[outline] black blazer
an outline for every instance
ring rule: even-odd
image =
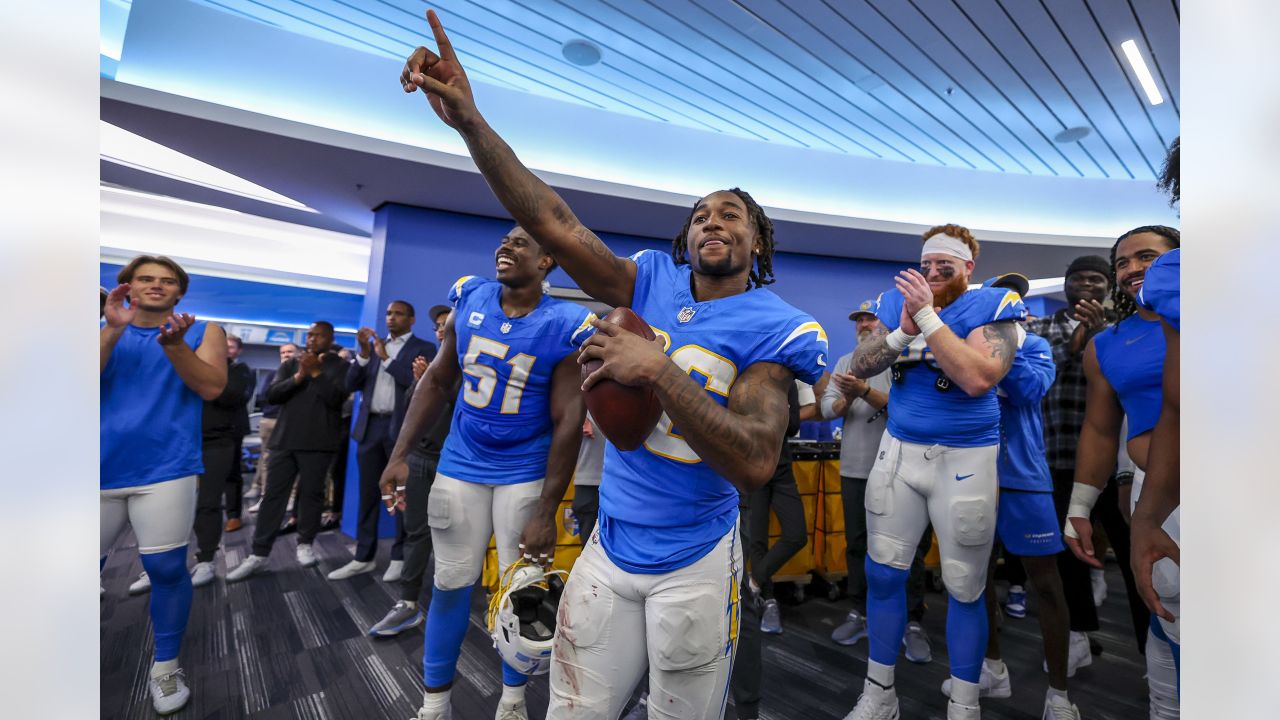
[[[309,451],[336,452],[343,439],[344,431],[341,412],[347,393],[344,383],[347,367],[346,363],[335,353],[326,353],[321,360],[321,374],[314,378],[305,378],[299,383],[293,379],[300,365],[296,357],[281,365],[267,391],[268,402],[282,406],[271,438],[270,449]]]
[[[412,363],[415,357],[422,356],[429,362],[434,358],[437,350],[435,345],[412,334],[396,357],[387,363],[386,369],[395,382],[395,397],[392,422],[390,430],[392,442],[396,439],[405,416],[413,385]],[[348,392],[361,391],[361,398],[351,437],[358,442],[365,440],[371,402],[379,371],[382,365],[380,357],[371,351],[370,361],[362,367],[357,360],[353,360],[346,374],[346,388]]]

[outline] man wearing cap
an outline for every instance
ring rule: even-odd
[[[1090,339],[1110,323],[1113,317],[1102,304],[1110,291],[1111,267],[1108,259],[1095,255],[1077,257],[1069,265],[1063,282],[1068,306],[1046,317],[1033,318],[1026,323],[1026,330],[1049,341],[1057,374],[1042,403],[1046,451],[1060,523],[1064,522],[1074,480],[1077,443],[1084,420],[1087,391],[1082,354]],[[1088,566],[1066,550],[1058,555],[1059,568],[1070,619],[1071,638],[1070,673],[1091,662],[1087,633],[1100,628]],[[1096,518],[1102,522],[1118,557],[1128,557],[1128,527],[1120,513],[1118,486],[1132,483],[1132,473],[1123,473],[1109,484],[1095,506]],[[1137,594],[1129,562],[1120,562],[1129,600],[1136,641],[1140,650],[1144,647],[1149,615]]]
[[[844,621],[832,633],[832,641],[842,645],[854,645],[867,635],[866,608],[867,583],[864,565],[867,548],[866,514],[864,505],[867,482],[886,425],[888,397],[891,384],[890,371],[886,370],[864,381],[852,373],[854,352],[839,357],[820,403],[822,419],[843,418],[840,459],[841,488],[846,540],[847,588],[853,607]],[[923,560],[931,544],[931,532],[924,532],[912,560],[907,587],[909,621],[903,643],[907,660],[925,664],[932,659],[930,643],[921,623],[925,611],[924,598]],[[876,301],[868,300],[861,303],[848,317],[855,322],[858,345],[870,340],[879,324],[875,314]]]

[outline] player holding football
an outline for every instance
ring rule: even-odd
[[[400,81],[406,93],[422,89],[441,120],[461,133],[477,165],[502,204],[593,298],[610,305],[631,307],[652,326],[659,339],[653,343],[604,321],[595,322],[598,332],[584,344],[580,361],[601,360],[603,364],[583,383],[586,388],[603,379],[653,388],[665,412],[643,447],[627,453],[607,446],[598,523],[564,590],[556,626],[548,718],[617,718],[648,667],[651,707],[663,707],[672,717],[721,718],[736,644],[742,553],[737,533],[738,489],[749,491],[765,483],[776,469],[787,418],[787,387],[796,378],[816,383],[825,362],[827,339],[818,323],[761,287],[772,281],[772,223],[747,193],[734,189],[699,198],[670,255],[646,250],[630,258],[618,258],[576,218],[561,198],[526,168],[477,111],[466,76],[434,11],[427,13],[440,54],[420,47],[408,58]]]
[[[541,285],[556,263],[517,225],[502,240],[495,254],[497,282],[468,276],[455,283],[449,297],[455,307],[444,333],[440,351],[415,389],[398,440],[380,483],[391,507],[398,501],[393,492],[408,480],[407,456],[439,416],[447,395],[458,387],[454,415],[428,499],[428,517],[435,556],[434,588],[427,613],[423,661],[426,692],[419,719],[451,719],[450,691],[468,622],[470,595],[481,573],[491,533],[496,539],[500,576],[523,555],[549,566],[554,552],[556,513],[574,469],[585,415],[574,346],[590,333],[594,315],[580,306],[549,297]],[[503,693],[496,712],[497,720],[523,720],[528,717],[523,697],[527,676],[503,662]]]
[[[967,228],[946,224],[925,232],[919,271],[908,268],[896,277],[896,288],[883,293],[877,306],[878,338],[859,344],[853,356],[853,374],[866,379],[893,367],[889,420],[866,487],[869,662],[863,693],[848,720],[896,720],[899,716],[893,670],[907,623],[906,582],[915,547],[931,522],[938,539],[943,580],[949,594],[947,640],[952,672],[948,716],[949,720],[979,718],[979,679],[989,628],[983,599],[987,567],[994,537],[998,494],[997,451],[1000,438],[1000,411],[995,388],[1012,365],[1019,342],[1017,322],[1026,312],[1018,292],[992,288],[966,289],[980,248]]]

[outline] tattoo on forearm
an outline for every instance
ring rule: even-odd
[[[1000,359],[1002,367],[1002,375],[1009,370],[1016,354],[1016,330],[1010,321],[983,325],[983,332],[984,338],[992,347],[991,357]]]
[[[902,352],[888,346],[886,336],[881,335],[857,345],[852,360],[853,374],[860,378],[869,378],[882,372],[893,365]]]

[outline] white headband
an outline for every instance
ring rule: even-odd
[[[933,253],[937,253],[949,255],[965,261],[973,261],[973,255],[967,244],[960,240],[944,233],[938,233],[929,238],[924,244],[922,251],[922,256]]]

